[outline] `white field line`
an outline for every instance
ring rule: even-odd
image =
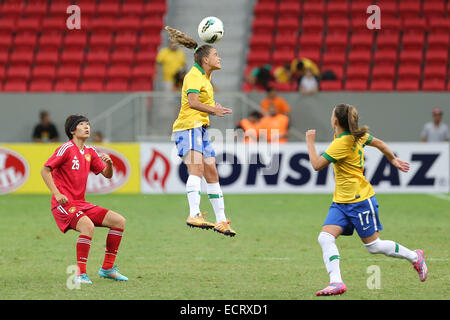
[[[448,194],[440,194],[442,193],[433,194],[429,193],[431,194],[427,194],[429,195],[436,198],[444,200],[450,201],[450,195]]]

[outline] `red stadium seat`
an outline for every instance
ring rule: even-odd
[[[32,64],[34,55],[32,51],[26,50],[21,51],[17,50],[16,50],[10,54],[9,58],[9,62],[13,64],[19,64],[30,65]]]
[[[79,84],[79,90],[82,91],[94,92],[98,92],[103,90],[103,81],[93,80],[89,80],[91,79],[83,81]]]
[[[428,30],[428,26],[426,20],[422,18],[404,18],[403,23],[403,31],[406,33],[415,33],[422,34]]]
[[[344,66],[340,64],[323,64],[321,68],[321,71],[322,73],[328,70],[333,72],[335,75],[337,79],[343,79],[344,71]]]
[[[292,48],[291,50],[275,50],[272,56],[272,63],[276,65],[280,65],[285,63],[287,62],[291,62],[295,57],[295,52]]]
[[[325,6],[325,1],[317,1],[313,2],[309,1],[305,1],[303,4],[303,17],[312,18],[316,19],[319,18],[323,18],[323,15],[324,17],[326,11]]]
[[[327,17],[330,18],[334,17],[338,17],[344,20],[343,18],[346,18],[350,10],[349,2],[345,1],[328,1],[326,8]]]
[[[68,78],[79,79],[80,77],[81,71],[80,66],[76,65],[66,64],[68,65],[62,65],[57,69],[56,73],[56,77],[59,78]]]
[[[450,28],[450,19],[446,18],[436,18],[434,19],[430,19],[429,24],[429,30],[431,34],[443,33],[447,33],[448,35]]]
[[[429,21],[435,18],[440,18],[444,17],[445,7],[445,0],[428,0],[423,2],[423,16]]]
[[[278,9],[279,15],[279,19],[288,19],[292,18],[298,21],[299,19],[299,15],[301,7],[301,6],[300,2],[281,2]]]
[[[362,65],[355,65],[349,64],[346,73],[346,77],[347,81],[351,80],[355,80],[366,81],[366,83],[369,76],[369,65],[364,66]]]
[[[44,48],[48,50],[49,48],[58,49],[62,46],[63,40],[62,33],[42,33],[39,39],[39,47]]]
[[[397,50],[399,42],[399,33],[388,33],[382,32],[377,34],[377,50],[383,50],[390,49]]]
[[[72,63],[81,64],[83,60],[84,56],[84,51],[81,50],[77,51],[73,50],[69,51],[65,50],[61,55],[61,62],[64,63]]]
[[[323,56],[323,64],[344,64],[346,60],[346,53],[344,52],[332,52],[328,53],[325,53]]]
[[[83,80],[88,80],[86,79],[101,81],[105,78],[106,72],[106,63],[97,63],[93,62],[88,64],[82,69],[82,74]]]
[[[367,80],[362,80],[359,79],[355,80],[349,80],[345,81],[344,85],[344,89],[348,91],[364,91],[368,90]]]
[[[400,54],[400,63],[402,64],[415,65],[419,65],[421,64],[423,59],[423,55],[422,50],[403,50]]]
[[[325,38],[325,44],[327,53],[328,52],[337,52],[346,51],[348,43],[348,33],[337,33],[329,35]]]
[[[445,33],[441,34],[429,34],[428,37],[428,45],[427,50],[430,50],[443,48],[448,47],[449,43],[449,34]]]
[[[280,19],[278,20],[276,30],[277,28],[277,34],[293,34],[293,33],[297,34],[299,27],[299,19],[297,18],[283,18],[285,19]]]
[[[255,19],[265,18],[269,18],[275,16],[277,11],[277,3],[275,2],[262,2],[257,1],[256,3],[255,1],[254,11],[254,15]]]
[[[131,2],[127,1],[128,2],[124,2],[120,8],[120,11],[123,16],[130,17],[140,17],[143,11],[143,2],[139,1],[135,2]]]
[[[394,88],[393,80],[379,79],[371,81],[370,90],[375,91],[392,91]]]
[[[404,0],[399,2],[399,12],[402,17],[408,18],[412,18],[417,17],[420,15],[421,11],[421,0]]]
[[[270,62],[270,51],[259,51],[253,52],[253,51],[248,53],[247,60],[248,64],[259,65],[265,64]]]
[[[41,80],[37,81],[32,81],[29,86],[29,91],[34,92],[47,92],[52,91],[53,87],[53,81],[51,80]]]
[[[391,65],[385,65],[377,66],[375,65],[372,70],[372,80],[375,81],[391,81],[395,79],[395,65],[393,64]]]
[[[42,49],[36,54],[35,59],[35,63],[38,65],[54,65],[58,63],[59,59],[59,53],[57,49],[43,50]]]
[[[429,78],[425,77],[423,81],[422,88],[422,90],[427,91],[444,91],[445,89],[445,79],[433,78]]]
[[[22,79],[8,79],[5,83],[3,87],[3,91],[14,92],[22,92],[27,91],[28,85],[27,86],[27,81]]]
[[[129,65],[133,63],[134,59],[134,52],[132,51],[116,51],[111,54],[111,58],[110,61],[114,64],[127,64]]]
[[[27,81],[30,77],[30,69],[28,65],[23,65],[20,64],[16,65],[10,65],[6,72],[7,79],[7,83],[13,79],[17,79]]]
[[[378,0],[376,3],[382,13],[382,17],[392,18],[393,17],[397,17],[399,10],[397,1],[387,0]]]
[[[364,32],[366,33],[354,33],[351,38],[350,42],[351,50],[364,50],[371,51],[373,46],[374,38],[372,33],[368,33]]]
[[[403,35],[402,40],[402,49],[405,50],[411,50],[416,51],[421,50],[425,46],[425,42],[424,37],[425,39],[425,34],[423,33],[408,33]]]
[[[350,31],[350,23],[348,19],[344,16],[333,17],[333,16],[328,18],[327,21],[327,32],[328,34],[337,33],[345,33],[349,31]]]
[[[104,90],[107,91],[116,91],[123,92],[128,91],[129,86],[128,81],[129,80],[117,79],[113,79],[106,82]]]
[[[420,79],[421,73],[421,66],[419,65],[405,65],[401,64],[399,67],[398,72],[398,76],[399,78],[410,79]]]
[[[371,51],[368,51],[364,50],[360,51],[352,50],[349,54],[348,59],[349,63],[353,65],[369,65],[371,60]]]
[[[324,23],[322,18],[318,19],[317,17],[308,17],[304,15],[302,22],[302,34],[315,34],[322,33],[324,30]]]
[[[397,82],[396,86],[396,90],[403,91],[418,91],[419,89],[419,80],[403,79],[399,79]]]
[[[380,51],[376,50],[374,54],[374,58],[375,64],[380,66],[383,65],[391,65],[396,63],[398,54],[396,50],[386,50]]]
[[[273,30],[275,26],[275,22],[274,17],[270,17],[272,18],[267,18],[254,20],[252,26],[253,34],[263,34],[272,33]]]
[[[293,33],[295,34],[278,34],[275,38],[275,47],[277,51],[280,50],[295,50],[297,46],[297,34]]]
[[[342,80],[327,80],[325,81],[321,81],[319,85],[321,91],[338,91],[342,90]]]
[[[134,79],[130,84],[130,90],[133,91],[152,91],[153,89],[153,83],[152,79],[148,78],[149,79]]]
[[[250,48],[251,50],[262,51],[268,51],[271,49],[272,45],[272,34],[253,34],[250,39]]]
[[[300,49],[303,50],[315,50],[319,51],[321,49],[323,40],[322,39],[322,35],[320,34],[303,34],[300,38]]]
[[[54,91],[61,92],[73,92],[78,91],[78,81],[75,79],[57,79],[59,80],[55,81],[54,87]]]
[[[55,77],[55,66],[53,65],[42,65],[40,66],[38,65],[33,68],[32,73],[32,78],[35,80],[53,80]]]

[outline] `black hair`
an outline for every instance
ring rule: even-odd
[[[88,118],[82,115],[71,115],[66,119],[65,124],[65,132],[69,139],[72,139],[73,137],[72,131],[74,131],[79,123],[85,121],[89,122]]]

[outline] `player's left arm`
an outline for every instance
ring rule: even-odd
[[[316,135],[316,130],[308,130],[305,136],[308,149],[309,156],[311,164],[315,171],[319,171],[327,167],[330,163],[330,161],[324,157],[318,155],[314,144]]]
[[[365,143],[365,144],[372,147],[375,147],[381,151],[391,163],[393,165],[399,170],[403,172],[408,172],[410,168],[410,164],[409,163],[398,158],[392,151],[389,147],[383,140],[374,137],[369,141]]]
[[[100,157],[102,161],[106,163],[106,165],[104,169],[101,172],[103,176],[109,179],[112,178],[113,174],[113,162],[109,155],[103,153]]]

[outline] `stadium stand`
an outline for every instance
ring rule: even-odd
[[[449,89],[448,55],[449,51],[450,19],[450,2],[443,0],[380,0],[376,1],[358,0],[256,0],[254,8],[254,14],[245,75],[255,67],[265,64],[271,64],[274,68],[295,58],[306,57],[314,61],[322,71],[331,70],[338,76],[336,80],[321,81],[321,91],[350,90],[354,91],[371,90],[375,91],[410,90],[440,91]],[[377,4],[381,9],[381,30],[369,30],[366,26],[366,21],[369,16],[366,11],[370,4]],[[243,91],[264,90],[245,82],[242,87]],[[290,91],[296,90],[297,86],[278,86],[273,83],[280,90]]]
[[[167,10],[166,0],[80,0],[76,1],[62,0],[37,0],[19,1],[0,1],[0,91],[65,91],[69,92],[82,91],[143,91],[152,90],[157,49],[161,41],[160,36],[163,25],[163,18]],[[66,23],[69,14],[65,13],[70,4],[77,4],[81,10],[81,29],[68,30]]]

